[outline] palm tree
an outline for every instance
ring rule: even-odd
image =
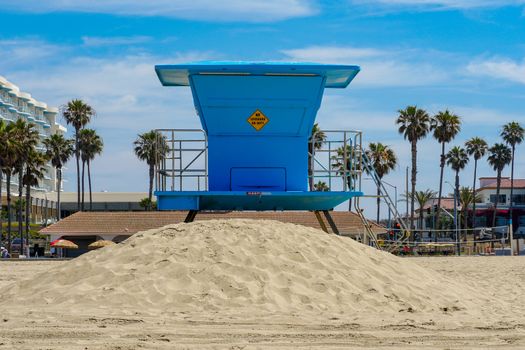
[[[488,146],[485,140],[479,137],[473,137],[465,143],[466,148],[467,152],[470,156],[474,156],[474,170],[473,185],[472,190],[474,194],[476,191],[476,182],[477,164],[478,160],[482,158],[487,152]],[[472,223],[474,227],[475,221],[476,205],[476,201],[473,201],[472,206],[473,204],[472,217]]]
[[[451,113],[447,110],[438,112],[432,119],[430,128],[433,130],[433,136],[441,145],[440,168],[439,190],[438,194],[437,213],[434,219],[434,229],[436,226],[436,217],[439,217],[441,204],[443,180],[444,168],[446,159],[445,152],[445,145],[454,139],[461,129],[461,122],[459,117]]]
[[[103,149],[103,142],[100,136],[92,129],[84,129],[79,132],[82,167],[82,203],[81,207],[84,211],[84,169],[87,164],[87,166],[90,207],[90,210],[92,210],[92,193],[91,178],[90,165],[95,156],[101,153]]]
[[[21,201],[23,194],[23,183],[24,169],[28,161],[30,153],[35,150],[39,140],[39,135],[34,124],[25,122],[24,120],[19,119],[13,124],[15,129],[15,135],[18,145],[14,170],[15,173],[18,173],[18,197]],[[22,217],[22,205],[18,209],[18,233],[21,240],[20,253],[24,254],[23,226]]]
[[[29,233],[31,210],[31,187],[35,187],[38,186],[39,182],[43,178],[46,171],[45,166],[48,160],[45,154],[42,153],[35,150],[31,150],[28,155],[26,162],[26,169],[25,173],[23,177],[23,183],[26,187],[25,195],[26,195],[25,203],[26,207],[25,209],[26,213],[25,216],[26,220],[25,227],[25,231],[26,241],[29,242]]]
[[[14,123],[8,123],[3,130],[2,141],[0,145],[0,157],[2,160],[2,171],[6,176],[6,188],[7,210],[7,217],[8,223],[7,230],[8,250],[11,254],[11,250],[12,214],[11,180],[16,164],[19,146],[16,135],[17,130]]]
[[[469,159],[468,155],[465,149],[459,146],[454,146],[446,155],[446,163],[454,170],[455,174],[455,195],[457,200],[459,197],[459,172],[465,168],[468,163]]]
[[[148,206],[147,210],[151,210],[152,197],[153,191],[154,169],[156,162],[160,159],[164,158],[168,152],[169,148],[166,139],[162,134],[155,130],[151,130],[151,131],[138,135],[138,137],[134,142],[134,151],[137,157],[141,160],[146,161],[149,167],[149,181],[148,202]]]
[[[419,226],[422,230],[423,227],[424,217],[423,215],[424,213],[423,209],[426,204],[436,196],[436,192],[432,190],[428,189],[427,190],[421,191],[416,191],[414,195],[413,196],[410,192],[407,194],[402,194],[401,196],[408,200],[412,198],[414,198],[417,203],[419,212]]]
[[[0,242],[3,242],[3,225],[2,218],[3,220],[2,213],[2,185],[3,181],[4,163],[5,154],[9,143],[12,142],[9,137],[7,125],[3,120],[0,120]]]
[[[415,196],[415,200],[416,200],[418,204],[419,214],[419,226],[421,230],[423,227],[424,218],[423,213],[424,215],[424,210],[423,210],[425,205],[436,196],[436,192],[432,190],[428,189],[427,190],[421,191],[416,191]]]
[[[352,150],[350,145],[345,145],[347,146],[342,146],[336,149],[336,155],[331,157],[331,167],[336,170],[336,174],[341,176],[349,191],[353,191],[355,188],[355,182],[358,176],[358,172],[357,171],[361,169],[361,163],[354,163],[352,168],[351,160],[352,158]],[[352,203],[350,199],[349,204],[349,211],[351,211],[351,207]]]
[[[461,207],[461,215],[463,222],[464,229],[468,229],[468,207],[475,204],[476,202],[481,200],[481,196],[478,194],[476,196],[474,191],[468,187],[461,187],[459,191],[459,203]]]
[[[525,132],[524,128],[517,122],[511,122],[503,126],[503,129],[500,135],[506,143],[510,146],[512,151],[511,170],[511,181],[510,198],[509,217],[512,222],[513,216],[513,196],[514,182],[513,184],[514,176],[514,171],[515,149],[516,145],[521,143],[524,140]]]
[[[501,184],[501,175],[503,170],[505,166],[511,163],[512,159],[512,152],[510,148],[506,145],[501,143],[497,143],[489,149],[489,154],[488,161],[495,171],[497,171],[497,180],[496,195],[495,199],[493,217],[492,226],[495,227],[496,223],[496,219],[497,205],[499,201],[500,190]]]
[[[382,178],[386,175],[392,170],[394,170],[397,164],[397,158],[393,150],[388,146],[379,142],[377,143],[370,143],[368,150],[366,150],[367,157],[370,161],[371,165],[374,169],[378,179],[377,188],[377,223],[380,219],[380,200],[381,190],[380,192]]]
[[[325,183],[327,182],[319,181],[315,184],[314,185],[314,191],[320,191],[322,192],[329,191],[329,186]]]
[[[427,112],[414,106],[409,106],[402,110],[398,111],[399,115],[395,122],[398,126],[398,132],[403,135],[405,139],[409,141],[411,145],[411,154],[412,158],[411,173],[411,193],[415,193],[416,189],[417,173],[417,142],[425,137],[428,133],[430,129],[430,118]],[[415,213],[414,202],[415,198],[412,195],[411,200],[411,212],[410,216],[411,224],[411,228],[414,228],[414,211]]]
[[[315,123],[312,129],[311,136],[308,145],[308,167],[309,185],[310,191],[315,190],[314,185],[314,178],[313,174],[314,164],[314,158],[313,156],[315,151],[321,149],[323,144],[326,140],[326,134],[319,128],[318,123]]]
[[[79,134],[80,130],[84,128],[95,114],[94,109],[80,99],[75,99],[68,102],[66,106],[63,107],[63,116],[67,124],[71,124],[75,128],[75,133],[74,137],[75,141],[75,152],[77,175],[77,210],[81,211],[80,200],[80,148],[79,141],[80,143]]]
[[[60,220],[60,200],[62,177],[62,168],[65,163],[69,160],[73,153],[74,149],[73,140],[67,139],[62,135],[54,134],[44,140],[43,142],[46,149],[46,156],[51,160],[51,164],[55,167],[57,180],[57,220]]]
[[[150,209],[152,210],[156,210],[157,206],[155,201],[150,201],[148,197],[144,198],[139,201],[139,206],[147,211]]]

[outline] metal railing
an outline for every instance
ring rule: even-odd
[[[309,173],[311,190],[346,191],[362,191],[362,176],[364,172],[370,176],[379,190],[379,195],[385,203],[395,222],[399,223],[402,234],[398,236],[399,243],[407,240],[410,233],[409,227],[397,209],[396,203],[392,199],[388,191],[374,169],[362,145],[362,131],[345,130],[327,130],[314,133],[310,140],[309,151],[311,167]],[[363,224],[363,232],[362,241],[366,244],[372,244],[378,248],[377,237],[370,223],[366,218],[361,207],[360,197],[354,197],[353,202],[354,209]],[[349,203],[350,210],[353,203]],[[334,183],[334,179],[340,180]]]
[[[327,189],[329,191],[361,191],[361,171],[359,155],[356,150],[361,149],[362,137],[362,131],[338,130],[325,130],[314,133],[310,139],[308,149],[310,166],[309,173],[310,191]]]
[[[204,191],[208,189],[207,142],[207,138],[205,132],[200,129],[157,129],[157,141],[158,147],[161,151],[157,153],[155,168],[155,188],[159,191],[174,191],[193,190]]]
[[[309,186],[311,191],[362,191],[362,175],[365,171],[374,181],[379,188],[381,197],[385,202],[395,221],[399,223],[402,230],[408,232],[409,228],[399,213],[387,190],[380,180],[366,155],[362,145],[363,135],[361,131],[347,130],[323,130],[312,135],[308,145],[309,162],[308,173]],[[155,187],[157,191],[176,191],[193,190],[204,191],[208,190],[208,141],[205,132],[200,129],[157,129],[157,154],[155,168]],[[354,197],[353,202],[349,202],[349,210],[353,208],[360,218],[364,227],[362,242],[377,246],[377,237],[370,223],[363,214],[359,197]],[[405,241],[408,235],[401,235],[400,240]]]

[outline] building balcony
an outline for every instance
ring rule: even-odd
[[[2,105],[8,107],[12,107],[14,106],[10,98],[2,97],[4,98],[0,98],[1,102],[2,100]]]
[[[27,117],[31,115],[31,113],[29,113],[29,112],[18,109],[18,114],[22,115]]]
[[[12,122],[12,119],[7,115],[0,113],[0,119],[1,119],[5,121]]]

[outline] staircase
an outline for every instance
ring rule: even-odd
[[[379,189],[380,196],[382,197],[395,221],[399,224],[401,235],[392,241],[388,241],[383,247],[383,249],[392,252],[409,240],[410,236],[410,227],[400,215],[395,204],[371,163],[366,153],[361,148],[358,152],[360,153],[361,163],[364,171],[371,177],[375,184]],[[358,208],[359,202],[356,200],[356,211]],[[361,213],[361,215],[365,221],[363,224],[367,222],[365,217]]]

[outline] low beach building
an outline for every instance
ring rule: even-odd
[[[100,212],[145,211],[145,209],[140,206],[140,201],[148,196],[148,192],[110,192],[105,191],[101,192],[92,192],[92,204],[90,208],[89,193],[86,191],[84,201],[86,210]],[[61,192],[61,218],[67,217],[77,212],[77,192]],[[57,200],[56,192],[48,195],[50,199]]]

